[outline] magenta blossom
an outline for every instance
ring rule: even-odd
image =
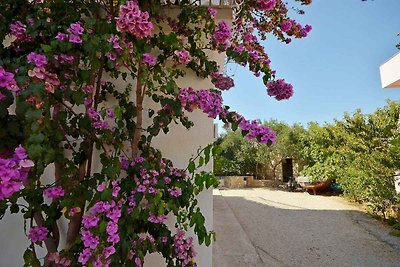
[[[127,32],[131,34],[136,37],[141,38],[146,37],[150,35],[154,28],[153,24],[150,21],[149,12],[142,12],[139,7],[136,1],[127,1],[125,5],[120,5],[119,16],[117,19],[117,29],[121,32]]]
[[[181,196],[182,192],[180,188],[176,188],[172,189],[170,188],[169,187],[168,192],[172,197],[178,198],[177,197]]]
[[[275,81],[271,81],[267,83],[267,92],[269,96],[273,96],[274,97],[279,101],[281,100],[288,99],[293,96],[293,86],[290,84],[286,83],[284,79],[280,79]]]
[[[212,79],[212,83],[216,86],[215,87],[221,90],[228,90],[233,87],[234,87],[234,82],[232,78],[219,73],[212,73],[211,75]]]
[[[31,241],[35,243],[35,242],[42,241],[46,238],[49,232],[49,231],[46,227],[38,226],[34,226],[36,227],[32,227],[29,231],[28,237]]]
[[[27,36],[26,31],[27,26],[20,21],[17,21],[9,25],[11,35],[15,36],[17,40],[22,42],[26,41],[30,41],[33,39],[29,36]]]
[[[142,60],[143,63],[146,64],[151,67],[155,65],[156,63],[156,58],[152,56],[148,53],[144,53]]]
[[[76,44],[82,43],[82,39],[77,35],[70,34],[69,37],[69,42],[72,43],[78,43]]]
[[[3,67],[0,66],[0,88],[6,88],[7,90],[16,92],[19,91],[19,87],[18,87],[14,78],[14,74],[10,72],[5,71]]]
[[[183,267],[191,266],[192,261],[193,262],[194,258],[196,255],[196,253],[194,249],[193,238],[190,238],[192,237],[186,239],[185,232],[181,230],[178,230],[173,239],[174,243],[174,249],[176,256],[180,263]]]
[[[292,24],[290,20],[282,22],[280,26],[283,32],[287,32],[292,28]]]
[[[47,60],[46,56],[40,54],[34,53],[36,52],[32,52],[28,54],[27,59],[28,62],[31,63],[35,64],[35,66],[39,68],[44,67],[47,65]]]
[[[54,199],[53,200],[64,196],[64,188],[63,190],[62,186],[56,186],[54,187],[46,188],[43,192],[44,195],[50,199]]]
[[[178,62],[185,65],[189,63],[190,61],[189,55],[190,55],[188,51],[184,49],[181,50],[177,51],[174,52],[174,53],[177,57],[178,58]]]
[[[219,22],[215,30],[214,29],[213,40],[217,46],[221,45],[225,47],[227,47],[229,44],[229,40],[232,36],[231,30],[227,22],[223,20]]]
[[[9,159],[5,159],[0,156],[0,201],[11,197],[15,193],[21,190],[24,181],[27,179],[30,168],[34,166],[34,162],[27,158],[27,155],[25,150],[22,146],[18,146],[15,150],[13,158]]]
[[[63,40],[68,38],[68,35],[64,33],[58,32],[57,36],[55,38],[60,41],[64,41]]]
[[[88,262],[92,255],[92,253],[90,249],[89,248],[85,248],[79,255],[78,262],[82,264],[83,265],[84,265]]]
[[[257,9],[264,11],[268,11],[273,9],[276,5],[276,0],[252,0],[251,3],[252,1],[255,5]]]
[[[73,35],[82,35],[84,33],[84,29],[81,25],[80,22],[78,22],[70,24],[70,26],[67,30],[67,32]]]
[[[208,10],[209,15],[210,13],[211,18],[215,18],[217,15],[217,10],[213,8],[209,7]]]
[[[182,107],[191,112],[195,109],[199,108],[211,118],[217,118],[218,114],[222,112],[222,97],[219,93],[213,92],[209,90],[195,90],[190,87],[182,88],[179,93],[178,98],[180,100]]]

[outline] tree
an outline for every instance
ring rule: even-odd
[[[192,227],[200,242],[209,245],[214,235],[204,227],[205,219],[197,205],[196,195],[206,187],[215,186],[216,180],[210,173],[196,173],[196,168],[208,162],[213,150],[211,145],[201,149],[184,170],[176,168],[152,146],[152,140],[161,132],[168,133],[171,122],[179,123],[189,129],[192,125],[186,114],[198,108],[212,118],[218,118],[241,130],[243,135],[262,143],[272,144],[275,138],[274,132],[255,121],[249,121],[222,104],[221,91],[233,87],[233,79],[221,73],[222,69],[206,51],[225,52],[229,60],[248,67],[257,75],[262,75],[268,94],[278,100],[287,99],[293,94],[293,88],[282,79],[276,80],[267,55],[259,41],[271,33],[287,44],[291,38],[305,38],[312,27],[302,26],[288,17],[288,5],[282,0],[244,0],[235,11],[235,19],[231,27],[226,21],[218,21],[216,9],[195,5],[199,1],[51,0],[3,0],[0,4],[0,40],[5,40],[4,45],[0,45],[0,78],[1,154],[0,211],[3,216],[8,209],[13,213],[21,212],[30,226],[28,234],[31,244],[24,254],[25,266],[40,266],[35,248],[44,242],[48,253],[43,264],[47,266],[87,265],[92,266],[141,266],[145,255],[154,252],[161,253],[169,266],[195,266],[192,238],[186,238],[186,231]],[[215,88],[195,89],[190,87],[180,88],[176,80],[192,72],[200,78],[211,78]],[[59,230],[56,222],[63,217],[69,221],[66,248],[59,248]],[[55,167],[54,180],[50,184],[44,183],[43,174],[53,163]],[[165,223],[169,214],[176,218],[176,234]],[[148,113],[144,113],[145,99],[154,102]],[[145,128],[143,120],[146,114],[152,119],[152,124]],[[93,161],[100,161],[100,171],[93,171]],[[177,15],[168,12],[173,5],[178,5]],[[303,4],[310,4],[311,0],[295,0]],[[15,102],[15,114],[9,107]],[[126,82],[124,86],[119,86],[120,79]],[[101,154],[94,159],[96,150]]]
[[[389,102],[386,106],[369,115],[363,115],[359,109],[353,115],[345,114],[342,121],[336,121],[335,124],[322,127],[316,124],[309,125],[308,131],[305,136],[303,155],[309,164],[302,174],[312,176],[316,179],[336,179],[340,184],[346,196],[358,202],[370,206],[373,213],[381,212],[385,217],[387,212],[398,202],[393,183],[393,175],[400,165],[398,143],[399,137],[398,120],[400,112],[400,105],[395,102]]]
[[[221,154],[213,160],[215,164],[214,173],[222,175],[244,175],[251,174],[257,177],[266,178],[272,173],[272,177],[268,178],[278,179],[278,168],[281,164],[283,159],[289,157],[293,158],[301,163],[300,153],[301,149],[299,140],[305,130],[301,125],[295,124],[290,126],[283,122],[272,120],[264,123],[264,125],[273,130],[277,135],[274,145],[270,146],[263,144],[257,144],[244,138],[239,131],[229,132],[221,139],[220,143]]]

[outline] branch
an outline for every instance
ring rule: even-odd
[[[73,215],[68,225],[67,236],[67,249],[71,248],[71,247],[74,243],[79,232],[80,227],[83,215],[85,200],[83,193],[78,199],[80,203],[81,207],[81,211]],[[83,181],[85,177],[86,163],[88,161],[84,161],[86,162],[80,164],[79,167],[79,177],[78,181],[81,182]]]
[[[137,76],[136,97],[136,105],[137,119],[136,126],[133,139],[131,144],[132,148],[132,157],[135,158],[138,156],[139,150],[139,142],[141,135],[141,131],[143,120],[142,114],[143,112],[143,102],[145,90],[145,88],[142,88],[141,79],[141,71],[139,66]]]
[[[67,248],[72,247],[79,233],[83,216],[85,204],[85,197],[83,193],[78,199],[81,207],[81,211],[73,215],[69,223],[67,233]],[[93,152],[93,147],[94,141],[91,139],[88,152],[88,159],[83,163],[79,164],[79,178],[78,180],[80,184],[83,180],[84,182],[85,177],[89,177],[91,173],[91,168]],[[97,78],[96,89],[94,99],[94,104],[93,106],[96,111],[99,103],[100,90],[101,86],[101,82],[104,66],[104,55],[102,62],[97,74]],[[103,149],[108,156],[107,151],[103,144],[100,142]],[[89,132],[96,140],[98,140],[97,136]]]

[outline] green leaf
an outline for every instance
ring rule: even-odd
[[[99,231],[100,233],[104,233],[106,229],[107,225],[107,221],[103,221],[105,220],[101,221],[99,227]]]
[[[199,168],[202,166],[203,166],[204,162],[204,157],[199,157],[198,169]]]
[[[45,138],[45,136],[41,133],[37,133],[39,134],[34,134],[30,136],[28,140],[30,143],[34,143],[39,144],[43,142]]]
[[[112,189],[108,188],[109,189],[105,189],[102,193],[100,198],[102,199],[100,200],[110,200],[108,199],[112,198]]]
[[[49,45],[42,44],[41,47],[43,49],[44,53],[48,53],[52,51],[52,47]]]
[[[38,259],[36,257],[33,251],[28,248],[27,249],[23,254],[24,262],[25,262],[24,267],[40,267],[40,263]]]
[[[195,170],[196,169],[195,164],[193,161],[190,161],[189,166],[188,164],[188,169],[189,173],[193,173]]]
[[[211,238],[210,235],[206,235],[205,238],[205,244],[207,247],[210,246],[211,242]]]
[[[205,148],[204,152],[205,158],[205,164],[209,164],[208,163],[210,159],[210,153],[212,146],[213,145],[209,145]]]
[[[12,214],[20,212],[19,211],[19,206],[16,204],[14,204],[10,206],[10,211]]]

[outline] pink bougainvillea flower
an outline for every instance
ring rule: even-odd
[[[82,40],[80,36],[71,34],[69,36],[69,42],[71,43],[75,43],[77,44],[82,43]]]
[[[44,67],[47,65],[47,60],[46,56],[40,54],[34,53],[36,52],[32,52],[28,54],[27,59],[28,62],[31,63],[35,64],[35,66],[39,68]]]
[[[284,79],[280,79],[275,81],[271,81],[267,83],[267,92],[269,96],[275,97],[278,101],[286,99],[288,99],[293,96],[293,86],[290,84],[286,83]]]
[[[63,188],[61,187],[63,186],[56,186],[54,187],[46,188],[43,192],[44,195],[50,199],[54,199],[53,200],[64,196],[65,193]]]
[[[78,22],[70,24],[70,26],[67,30],[67,32],[73,35],[82,35],[84,33],[84,29],[81,24],[80,22]]]
[[[117,19],[117,29],[121,32],[127,32],[138,38],[143,38],[149,36],[152,32],[154,28],[153,24],[150,21],[149,13],[145,11],[144,12],[140,10],[138,5],[136,1],[127,1],[125,4],[120,6],[119,15]]]
[[[68,35],[64,33],[59,32],[55,38],[60,41],[64,41],[63,40],[68,38]]]
[[[211,18],[215,18],[217,15],[217,10],[213,8],[209,7],[208,10],[209,15],[210,13]]]
[[[32,227],[29,231],[28,238],[34,243],[38,242],[39,241],[43,241],[47,236],[49,232],[49,231],[46,227],[38,226],[34,226],[36,227]]]
[[[228,90],[233,87],[234,87],[234,82],[232,78],[224,75],[220,73],[212,73],[211,75],[212,79],[212,83],[216,86],[215,87],[221,90]]]
[[[276,5],[276,0],[253,0],[250,2],[253,2],[255,4],[256,8],[260,10],[267,11],[272,10]]]
[[[7,90],[16,92],[19,91],[19,87],[18,87],[14,78],[14,74],[10,72],[5,71],[5,69],[4,68],[0,66],[0,88],[6,88]]]
[[[144,53],[143,56],[142,61],[145,65],[146,64],[151,67],[155,65],[156,63],[156,58],[152,56],[148,53]]]
[[[232,33],[230,28],[227,22],[223,20],[219,22],[213,34],[213,40],[217,46],[223,45],[221,46],[227,47],[229,44],[229,40],[232,36]]]
[[[189,57],[190,55],[188,51],[184,49],[176,51],[173,53],[177,56],[178,60],[179,63],[182,64],[186,65],[187,64],[190,62],[190,58]]]

